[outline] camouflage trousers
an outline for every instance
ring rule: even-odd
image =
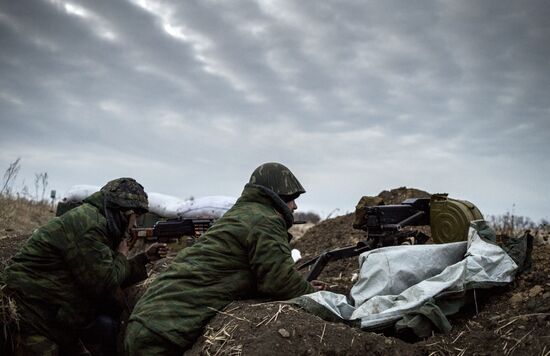
[[[185,350],[181,347],[173,343],[169,340],[154,332],[144,326],[140,323],[132,320],[127,327],[124,342],[125,355],[130,356],[145,356],[154,355],[159,356],[178,355],[178,356],[182,355]]]
[[[35,334],[23,335],[25,334],[19,334],[16,339],[16,342],[14,356],[29,356],[33,355],[48,356],[59,356],[60,354],[59,348],[57,344],[46,337],[41,335]]]
[[[74,349],[68,350],[61,350],[57,344],[46,337],[42,335],[34,334],[27,334],[21,333],[17,336],[14,354],[14,356],[58,356],[71,355],[80,356],[91,356],[91,354],[80,341],[76,344]]]

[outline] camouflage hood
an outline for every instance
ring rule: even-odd
[[[294,220],[292,212],[283,200],[275,192],[268,188],[264,186],[255,184],[247,183],[238,201],[250,201],[257,202],[272,206],[281,214],[285,222],[287,229],[293,225]]]
[[[98,191],[83,200],[83,203],[87,203],[92,205],[97,208],[100,212],[101,214],[105,216],[104,212],[105,210],[105,200],[104,193],[100,191]]]
[[[143,188],[138,182],[131,178],[118,178],[107,183],[100,191],[93,194],[83,201],[95,206],[107,220],[107,230],[115,249],[125,235],[128,224],[128,217],[122,213],[127,210],[133,210],[140,215],[148,211],[148,197]]]
[[[95,193],[83,200],[83,203],[87,203],[94,206],[105,218],[107,222],[107,233],[112,243],[111,248],[116,249],[116,248],[125,235],[128,224],[128,220],[124,214],[118,209],[108,208],[107,200],[103,192],[100,191]]]

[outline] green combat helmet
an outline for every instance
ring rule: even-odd
[[[108,206],[114,208],[118,208],[124,210],[134,210],[138,213],[146,213],[148,210],[148,197],[142,185],[132,178],[119,178],[108,182],[105,186],[102,187],[100,191],[104,193]]]
[[[286,201],[290,201],[297,198],[301,194],[305,193],[305,190],[298,180],[287,167],[279,163],[269,162],[271,163],[265,163],[256,168],[252,174],[249,183],[263,186],[270,189]]]

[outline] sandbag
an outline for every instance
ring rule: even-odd
[[[234,205],[237,199],[230,196],[208,196],[185,200],[172,196],[164,194],[152,192],[147,192],[149,203],[150,221],[140,226],[148,226],[158,220],[151,219],[151,217],[173,218],[179,217],[197,219],[218,219],[228,210]],[[99,186],[87,185],[75,185],[70,188],[58,204],[56,217],[75,207],[80,205],[84,199],[101,189]]]

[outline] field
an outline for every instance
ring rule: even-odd
[[[3,264],[14,254],[34,229],[45,223],[54,216],[54,212],[50,205],[42,203],[37,203],[24,199],[16,199],[0,197],[0,265],[3,269]]]
[[[454,329],[449,334],[435,334],[423,340],[399,339],[386,330],[379,333],[365,332],[346,324],[325,321],[292,305],[280,303],[266,303],[262,301],[239,301],[231,304],[211,321],[189,355],[347,355],[511,355],[550,355],[550,246],[541,240],[537,240],[533,252],[533,266],[531,270],[518,276],[512,284],[505,287],[477,291],[475,300],[449,319]],[[8,201],[2,201],[0,208],[0,260],[3,264],[21,245],[35,228],[52,217],[53,213],[48,205]],[[322,251],[353,244],[365,238],[365,233],[352,228],[353,214],[323,221],[297,235],[303,234],[293,242],[294,247],[300,250],[305,259]],[[328,283],[332,291],[346,294],[352,285],[351,275],[358,270],[356,257],[329,264],[319,279]]]

